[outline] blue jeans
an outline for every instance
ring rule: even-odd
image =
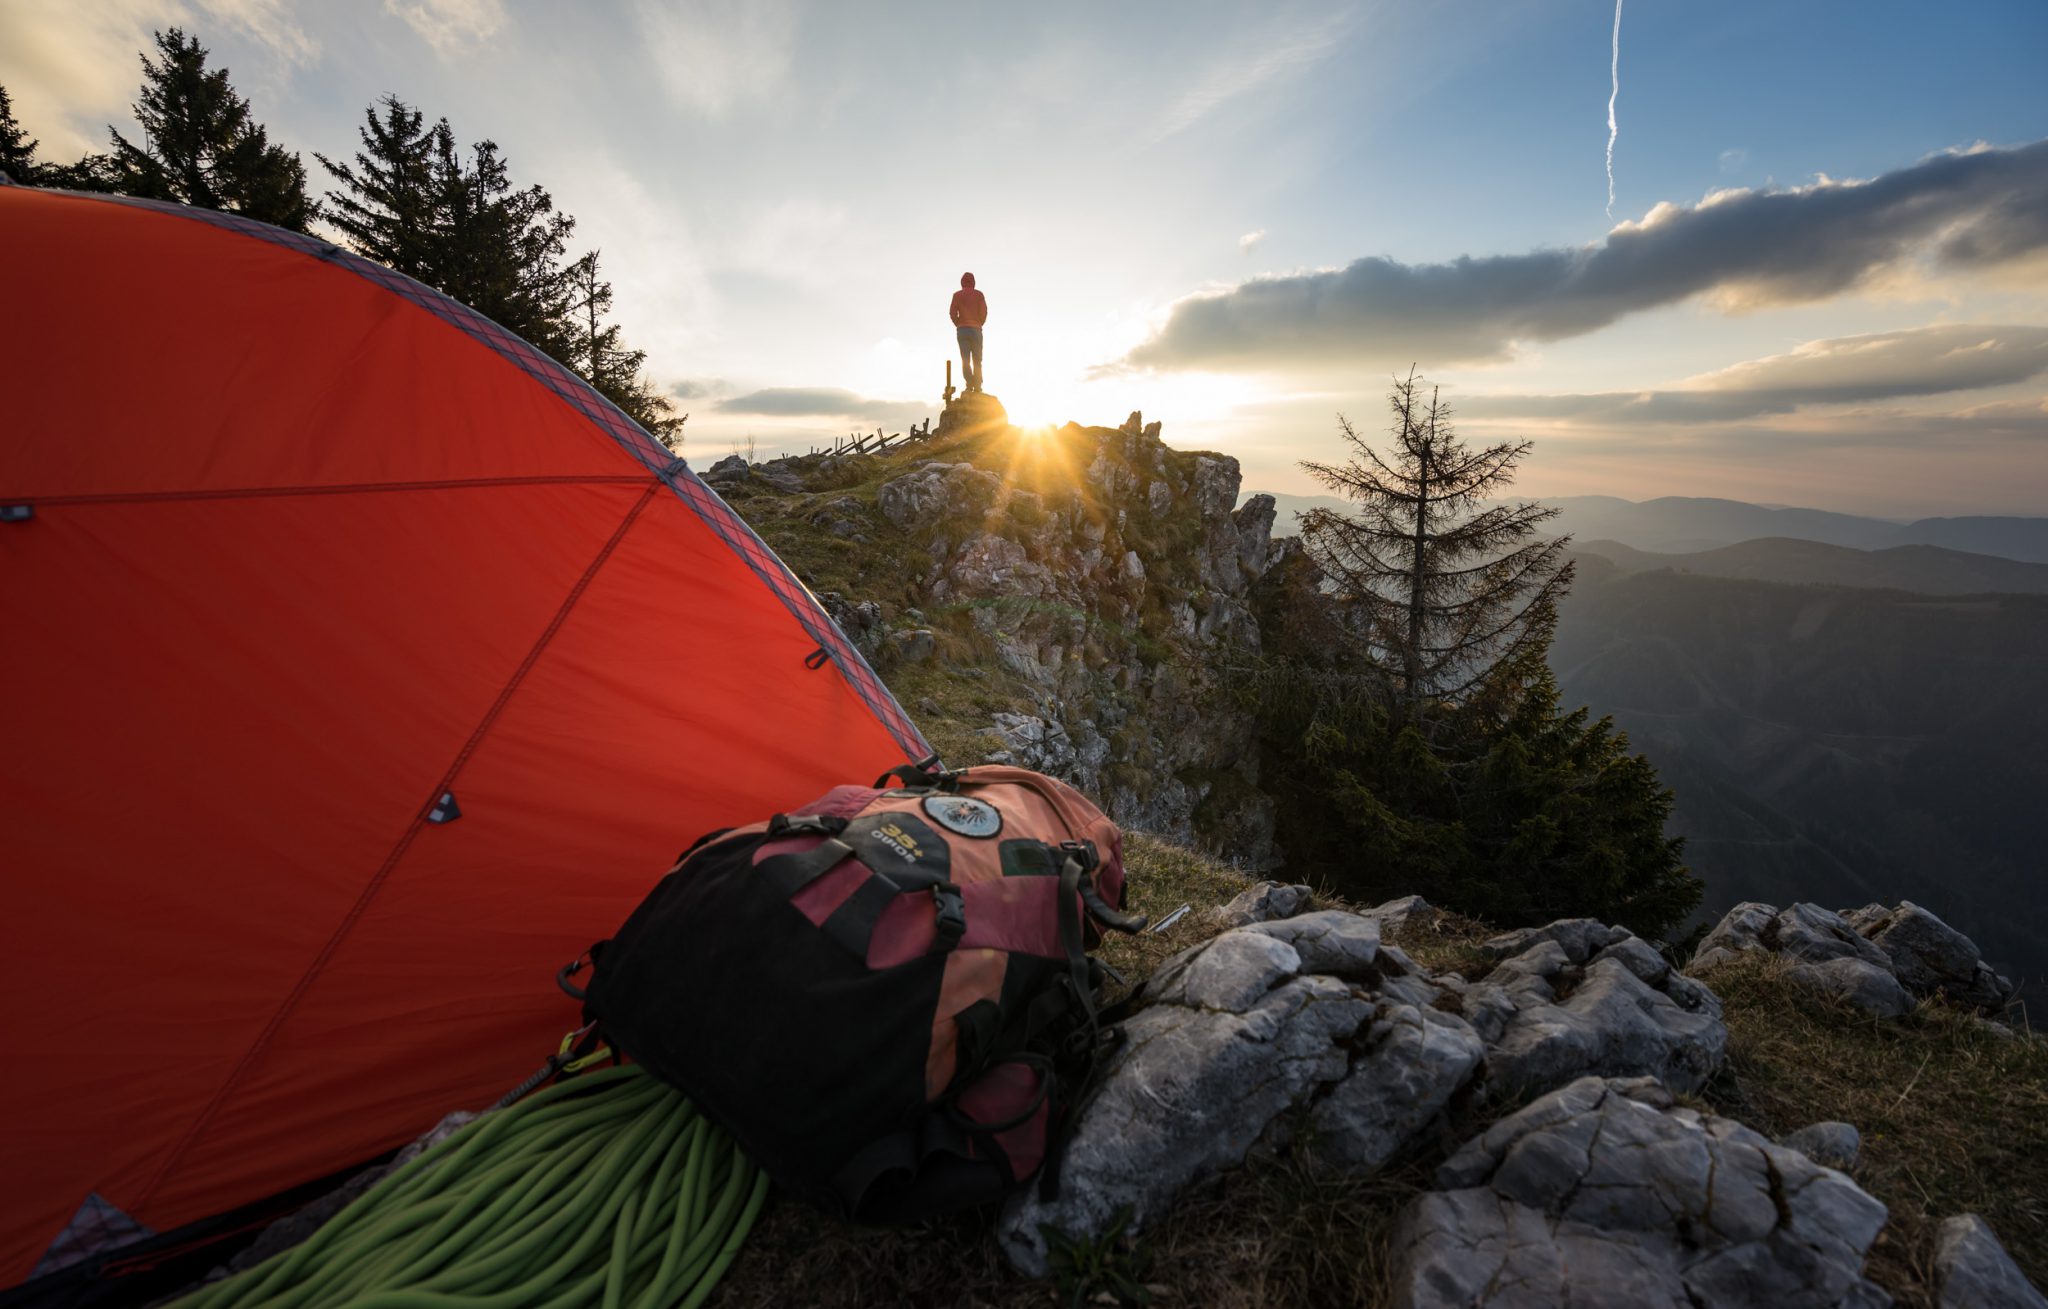
[[[982,381],[982,367],[983,333],[981,328],[962,326],[955,329],[963,367],[963,385],[969,389],[980,390]]]

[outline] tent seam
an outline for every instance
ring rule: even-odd
[[[592,423],[670,487],[782,602],[801,628],[830,654],[842,677],[913,760],[932,756],[931,747],[890,691],[812,593],[733,509],[693,471],[607,398],[544,352],[469,306],[413,278],[310,235],[279,228],[233,213],[132,197],[62,191],[67,195],[165,212],[280,245],[347,270],[398,295],[499,354]]]
[[[427,823],[427,814],[440,795],[452,789],[457,777],[594,579],[661,488],[656,480],[633,503],[617,528],[587,567],[455,757],[392,850],[367,883],[353,905],[264,1028],[238,1060],[199,1114],[139,1191],[131,1207],[138,1211],[148,1204],[185,1155],[204,1132],[220,1108],[307,993],[358,922]]]

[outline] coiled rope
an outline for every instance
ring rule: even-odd
[[[739,1251],[766,1198],[770,1180],[681,1095],[632,1064],[585,1073],[476,1120],[387,1177],[300,1245],[177,1302],[176,1309],[568,1309],[575,1306],[695,1309],[710,1293]]]

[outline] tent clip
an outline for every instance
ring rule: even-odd
[[[453,821],[462,815],[452,791],[444,791],[427,815],[427,821],[436,824],[445,824]]]
[[[824,647],[820,646],[804,659],[805,668],[815,671],[823,667],[831,658],[830,652]]]
[[[30,520],[35,516],[34,505],[26,503],[0,504],[0,522],[21,522]]]

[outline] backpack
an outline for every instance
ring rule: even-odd
[[[570,983],[580,959],[561,978],[608,1043],[687,1095],[783,1187],[834,1214],[869,1223],[906,1222],[988,1202],[1041,1172],[1090,1070],[1101,1032],[1097,993],[1106,970],[1085,953],[1101,926],[1137,932],[1145,919],[1121,914],[1124,880],[1120,830],[1073,787],[1027,769],[982,766],[948,774],[913,765],[887,773],[872,787],[838,786],[804,809],[700,838],[610,939],[591,948],[587,989]]]

